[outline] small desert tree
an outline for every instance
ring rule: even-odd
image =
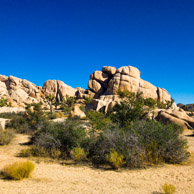
[[[50,112],[53,112],[52,106],[55,105],[56,101],[56,100],[55,96],[54,96],[50,94],[47,96],[46,95],[46,99],[48,103],[50,108]]]
[[[61,103],[60,101],[61,108],[63,111],[64,112],[69,113],[72,109],[74,106],[76,102],[76,98],[71,96],[66,95],[66,97],[63,97]]]
[[[140,119],[145,116],[144,105],[144,100],[142,96],[142,93],[135,93],[127,91],[122,91],[118,90],[118,94],[121,99],[121,102],[116,104],[113,109],[113,112],[111,116],[112,120],[118,123],[122,126],[125,126],[129,124],[133,121]]]

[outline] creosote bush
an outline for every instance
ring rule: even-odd
[[[79,163],[86,160],[87,158],[87,154],[84,150],[84,149],[80,147],[78,147],[74,148],[71,152],[71,156],[73,159],[74,160]]]
[[[30,148],[24,149],[23,149],[19,155],[21,157],[49,157],[55,159],[59,159],[61,154],[61,151],[57,149],[52,148],[52,149],[47,150],[43,147],[38,146],[34,145],[33,144]]]
[[[6,145],[10,143],[14,136],[14,131],[9,129],[10,130],[6,130],[0,129],[0,145]]]
[[[63,155],[65,155],[70,158],[70,154],[71,150],[77,147],[83,147],[83,146],[88,144],[88,138],[86,130],[83,127],[82,121],[75,119],[68,119],[63,123],[46,123],[42,126],[41,130],[37,131],[32,139],[33,143],[38,147],[43,148],[49,152],[51,152],[51,150],[60,150]]]
[[[24,162],[16,162],[10,165],[5,166],[3,170],[2,171],[2,175],[6,178],[10,178],[16,180],[21,180],[25,178],[28,178],[31,174],[33,171],[35,167],[35,166],[32,162],[28,161]]]
[[[8,106],[7,105],[7,100],[2,98],[0,100],[0,107]]]
[[[42,123],[48,121],[48,119],[43,111],[41,107],[41,103],[35,103],[28,105],[26,108],[26,113],[24,113],[16,114],[12,119],[7,125],[8,128],[12,128],[16,129],[17,132],[22,133],[26,133],[31,134],[35,131],[41,128]]]
[[[189,154],[187,151],[187,142],[179,136],[183,130],[179,127],[172,124],[164,124],[157,121],[148,120],[147,114],[156,107],[156,102],[151,99],[143,99],[141,93],[136,94],[124,91],[119,93],[122,102],[113,108],[113,112],[105,115],[103,112],[88,111],[87,114],[88,121],[84,121],[77,118],[69,118],[62,123],[57,123],[49,122],[45,113],[41,110],[40,105],[34,105],[33,112],[30,106],[27,109],[27,113],[24,117],[20,117],[22,125],[26,126],[33,131],[32,141],[33,145],[29,150],[23,151],[23,156],[37,156],[68,159],[72,158],[78,162],[87,157],[87,161],[91,161],[94,165],[109,164],[116,169],[122,166],[132,169],[135,168],[140,168],[155,164],[166,163],[180,163],[184,161],[188,158]],[[64,106],[71,107],[74,103],[74,99],[70,97]],[[19,122],[14,121],[17,127],[19,127]]]
[[[174,193],[176,189],[174,185],[170,184],[167,184],[167,183],[163,185],[162,188],[165,194],[173,194]]]
[[[108,154],[106,155],[106,159],[110,165],[111,165],[113,169],[117,169],[116,170],[123,166],[125,163],[123,160],[124,156],[120,154],[118,154],[118,152],[114,150],[111,150],[110,154]]]

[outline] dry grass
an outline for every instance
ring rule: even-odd
[[[35,167],[35,166],[32,162],[28,161],[23,162],[19,161],[21,162],[16,162],[10,165],[5,166],[3,170],[2,171],[2,175],[6,178],[8,178],[16,180],[21,180],[25,178],[29,178],[29,177],[33,171]]]

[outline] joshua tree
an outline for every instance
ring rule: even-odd
[[[50,93],[47,97],[46,95],[46,99],[50,107],[50,112],[53,112],[52,106],[55,104],[56,100],[55,96],[52,96]]]

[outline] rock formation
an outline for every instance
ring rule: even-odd
[[[12,106],[21,106],[23,107],[27,104],[40,102],[42,98],[42,94],[41,92],[42,88],[40,87],[38,87],[32,83],[24,79],[23,81],[22,79],[12,76],[8,76],[10,77],[0,75],[0,97],[3,97],[9,101],[7,102],[10,102]]]
[[[126,66],[118,68],[117,71],[115,67],[107,66],[106,66],[102,68],[102,71],[96,71],[90,75],[90,79],[88,85],[91,91],[92,91],[99,96],[105,95],[116,95],[119,88],[121,90],[126,90],[137,93],[138,92],[142,92],[145,99],[146,98],[152,98],[156,100],[159,100],[163,102],[167,101],[171,101],[171,97],[170,95],[165,89],[156,87],[154,86],[150,83],[141,79],[140,76],[140,72],[137,68],[130,66]]]
[[[73,88],[72,87],[67,85],[63,82],[58,80],[49,80],[45,82],[43,87],[42,91],[44,95],[48,95],[51,94],[51,95],[56,97],[58,101],[62,101],[62,98],[65,97],[67,96],[65,95],[71,96],[75,96],[77,90]]]
[[[0,98],[8,99],[7,100],[9,104],[10,102],[13,107],[24,107],[28,104],[41,102],[45,102],[44,101],[45,96],[50,94],[56,96],[56,97],[59,101],[62,100],[62,97],[66,97],[66,95],[71,96],[75,96],[75,94],[77,90],[65,84],[64,82],[55,80],[49,80],[45,82],[43,88],[32,83],[24,79],[25,80],[12,76],[7,77],[7,76],[0,75]]]
[[[101,71],[96,71],[90,75],[90,79],[88,83],[88,85],[89,91],[93,93],[94,98],[93,103],[95,111],[96,110],[104,109],[104,111],[109,111],[115,105],[116,101],[118,101],[117,91],[120,90],[128,90],[128,91],[137,93],[138,92],[142,92],[144,98],[152,98],[156,100],[158,100],[162,102],[171,101],[171,97],[170,95],[165,89],[157,87],[146,81],[141,79],[140,76],[140,71],[136,68],[131,66],[127,66],[121,67],[118,70],[114,67],[108,66],[104,66]]]
[[[103,109],[106,112],[110,111],[115,104],[120,100],[117,94],[118,89],[122,90],[126,90],[137,93],[138,92],[142,92],[144,98],[152,98],[158,100],[162,102],[171,101],[171,96],[165,89],[157,87],[146,81],[140,78],[140,72],[137,68],[130,66],[125,66],[118,69],[114,67],[108,66],[104,66],[101,71],[96,71],[90,75],[90,78],[88,84],[89,89],[77,88],[75,89],[65,84],[64,82],[56,80],[49,80],[45,82],[43,88],[32,83],[28,81],[12,76],[7,77],[7,76],[0,75],[0,98],[5,98],[12,106],[17,107],[25,107],[27,104],[41,102],[46,105],[45,97],[50,94],[50,95],[55,96],[58,101],[60,101],[67,96],[74,96],[79,99],[83,99],[80,102],[84,99],[89,98],[93,99],[91,104],[90,104],[85,108],[92,108],[98,111]],[[188,116],[184,110],[176,106],[175,102],[172,107],[168,110],[160,109],[155,110],[152,118],[166,122],[172,122],[180,125],[185,128],[194,128],[194,118]],[[70,114],[72,117],[76,115],[81,117],[85,117],[85,115],[80,109],[78,103]],[[6,109],[7,110],[3,112],[11,111]],[[20,110],[24,112],[24,109]]]

